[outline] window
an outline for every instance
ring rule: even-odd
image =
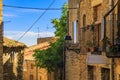
[[[94,21],[99,21],[102,15],[101,12],[101,5],[96,5],[98,6],[94,6],[93,9],[94,13],[93,14]]]
[[[84,13],[83,18],[83,27],[87,26],[86,25],[86,15]]]
[[[100,44],[101,34],[101,24],[96,24],[95,26],[95,30],[94,35],[96,36],[96,40],[93,42],[95,42],[95,46],[98,46],[99,48]],[[103,32],[102,31],[102,33],[103,33]],[[101,45],[101,47],[102,47],[102,46]]]
[[[33,63],[32,65],[31,63],[31,69],[35,68],[34,67]]]
[[[42,79],[41,75],[39,80],[43,80]]]
[[[76,21],[73,22],[73,26],[74,32],[73,30],[74,34],[74,43],[78,42],[77,41],[77,25]]]
[[[34,79],[33,75],[30,75],[30,80],[34,80]]]
[[[118,74],[118,80],[120,80],[120,74]]]
[[[101,80],[110,80],[110,70],[106,68],[102,68],[101,71]]]
[[[82,41],[85,41],[85,32],[86,20],[86,15],[84,13],[83,18],[83,22],[82,33],[83,31],[82,37]]]
[[[94,80],[94,67],[92,66],[88,66],[88,80]]]

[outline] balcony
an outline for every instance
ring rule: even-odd
[[[102,55],[102,49],[99,47],[94,47],[93,51],[91,51],[91,54],[100,55]]]
[[[81,48],[80,47],[79,43],[72,43],[71,40],[72,40],[71,36],[67,36],[69,35],[65,36],[65,38],[64,38],[66,42],[65,43],[65,47],[69,50],[71,50],[77,53],[80,53]]]
[[[114,46],[106,47],[106,56],[109,58],[120,58],[120,45],[112,45]]]
[[[68,48],[66,49],[71,50],[77,53],[80,53],[81,49],[79,44],[76,44],[70,43],[65,46]]]

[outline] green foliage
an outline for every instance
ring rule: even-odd
[[[56,29],[55,34],[56,37],[60,37],[59,38],[55,43],[51,43],[49,48],[45,50],[36,50],[34,55],[33,56],[35,57],[36,65],[40,67],[45,68],[49,71],[53,71],[57,68],[62,68],[63,56],[63,49],[64,37],[67,33],[67,5],[66,2],[63,6],[62,13],[61,17],[58,19],[59,18],[52,19],[52,23],[54,24],[54,28]]]
[[[87,46],[89,47],[93,47],[94,45],[92,41],[90,40],[87,41]]]

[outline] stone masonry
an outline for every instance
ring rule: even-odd
[[[86,31],[83,32],[82,29],[85,25],[85,27],[89,26],[88,27],[94,23],[96,25],[102,25],[102,21],[103,17],[110,9],[111,0],[69,0],[68,4],[69,8],[69,20],[68,18],[69,26],[69,34],[72,38],[72,43],[71,45],[75,43],[73,43],[74,33],[74,27],[73,29],[74,24],[73,24],[75,20],[77,23],[77,28],[76,26],[77,31],[76,36],[77,37],[76,40],[77,40],[75,44],[80,46],[79,48],[81,49],[80,52],[76,52],[75,49],[75,47],[72,49],[67,48],[66,53],[66,64],[65,71],[66,79],[64,80],[93,80],[88,78],[90,77],[88,76],[92,76],[89,74],[89,68],[87,67],[91,66],[90,67],[93,71],[93,73],[91,73],[93,78],[95,80],[103,80],[101,79],[107,80],[108,78],[105,77],[105,71],[108,72],[108,76],[106,72],[106,75],[109,77],[109,80],[113,80],[112,79],[111,73],[112,74],[111,68],[112,62],[111,64],[111,59],[106,58],[108,61],[109,62],[103,65],[97,64],[98,65],[91,64],[87,64],[86,59],[87,61],[88,53],[87,55],[87,50],[84,50],[85,47],[86,49],[86,45],[84,46],[87,40],[91,40],[93,35],[96,35],[99,38],[95,40],[97,41],[95,45],[101,45],[100,42],[101,44],[100,38],[102,37],[98,36],[102,33],[97,34],[95,33],[98,33],[99,29],[97,30],[96,28],[96,32],[92,35],[93,34],[90,34]],[[119,71],[120,67],[118,63],[119,63],[119,59],[115,59],[116,66],[114,72],[115,70],[115,80],[119,80],[118,76],[120,72]],[[107,36],[110,38],[109,36],[111,35],[110,32],[110,26],[107,25]],[[118,15],[118,10],[117,12],[118,7],[117,6],[114,10],[114,14]],[[85,15],[86,20],[84,23],[83,19],[83,16]],[[107,20],[110,20],[110,16],[109,17],[108,15]],[[118,0],[114,0],[114,5],[117,1]],[[117,20],[117,16],[116,15],[115,20]],[[95,17],[95,11],[97,15]],[[101,53],[105,56],[103,52]],[[97,10],[95,10],[96,8],[97,6]],[[72,9],[73,8],[75,9]]]
[[[3,61],[2,63],[3,59],[2,57],[3,53],[3,33],[2,35],[3,31],[3,27],[2,29],[3,25],[2,20],[2,0],[0,0],[0,80],[3,80]]]

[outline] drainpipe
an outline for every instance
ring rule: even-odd
[[[113,10],[110,14],[110,39],[113,46],[114,44],[114,12]],[[112,80],[114,80],[114,58],[112,58],[111,61],[111,76]],[[110,0],[110,9],[112,9],[114,5],[114,1],[112,0]]]
[[[112,45],[114,45],[114,11],[110,13],[110,37]],[[114,5],[114,1],[112,0],[110,0],[110,11],[112,9]]]

